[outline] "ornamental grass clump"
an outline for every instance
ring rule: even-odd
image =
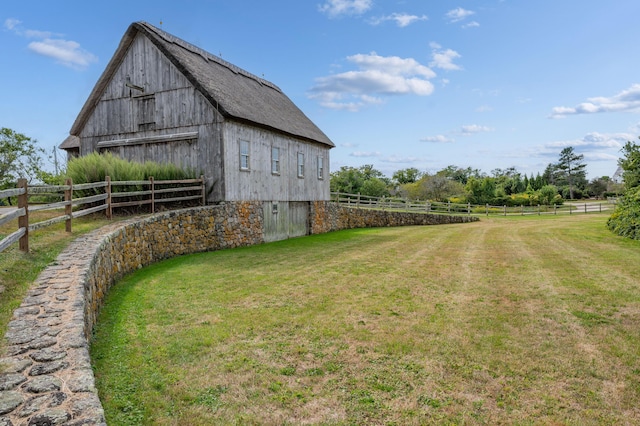
[[[188,168],[181,168],[172,164],[164,164],[148,161],[142,163],[123,159],[107,152],[103,154],[93,153],[80,157],[72,159],[68,164],[67,171],[67,177],[71,178],[75,184],[104,181],[107,175],[111,178],[111,181],[129,181],[148,180],[151,176],[156,180],[167,180],[190,179],[196,178],[198,175],[195,170]]]

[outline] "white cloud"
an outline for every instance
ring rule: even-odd
[[[543,166],[550,163],[557,162],[560,151],[567,147],[573,147],[576,153],[584,156],[584,161],[589,165],[592,163],[602,163],[605,169],[604,174],[611,176],[615,171],[617,166],[616,163],[620,156],[620,149],[626,142],[635,138],[636,133],[632,125],[628,132],[610,133],[591,132],[577,138],[571,139],[547,142],[530,148],[514,150],[508,156],[514,158],[539,158],[543,160]]]
[[[476,21],[472,21],[468,23],[467,23],[462,26],[462,28],[473,28],[478,27],[481,25]]]
[[[63,35],[51,33],[53,32],[34,30],[25,30],[24,32],[24,36],[28,38],[39,38],[41,39],[54,37],[60,37]]]
[[[460,7],[457,8],[451,10],[446,13],[447,20],[448,19],[450,23],[455,23],[463,20],[474,14],[475,14],[475,12],[470,10],[466,10]]]
[[[421,139],[419,140],[425,142],[438,143],[451,143],[455,141],[455,140],[440,134],[433,136],[429,136]]]
[[[552,108],[552,113],[548,118],[562,118],[569,115],[588,114],[607,112],[636,112],[640,111],[640,84],[633,84],[631,87],[611,97],[598,97],[588,98],[586,102],[581,103],[574,107],[568,107],[560,106]]]
[[[461,133],[466,136],[474,134],[493,131],[494,129],[484,126],[474,124],[472,125],[463,125],[461,128]]]
[[[7,18],[4,23],[4,27],[9,30],[13,30],[17,29],[16,27],[20,25],[22,22],[14,18]]]
[[[57,39],[51,39],[47,38],[41,41],[36,41],[29,43],[28,48],[32,51],[38,54],[56,59],[59,63],[72,68],[81,69],[85,68],[93,62],[97,62],[97,58],[92,54],[81,48],[79,43],[72,41]]]
[[[369,21],[373,25],[378,25],[384,22],[389,21],[395,21],[399,27],[406,27],[410,25],[415,22],[423,20],[428,20],[428,17],[425,15],[420,16],[401,13],[394,13],[387,16],[373,18]]]
[[[359,146],[359,144],[348,142],[344,143],[343,143],[339,146],[350,148],[354,148]]]
[[[430,45],[432,49],[432,60],[429,64],[429,66],[446,70],[461,70],[462,68],[458,65],[453,63],[454,60],[461,57],[459,53],[451,49],[443,49],[439,44],[431,42]]]
[[[370,9],[372,5],[372,0],[328,0],[323,4],[319,6],[319,10],[324,13],[325,13],[331,17],[337,17],[343,15],[359,15]]]
[[[63,39],[61,35],[46,31],[23,29],[21,27],[22,22],[14,18],[5,19],[4,27],[9,30],[22,37],[38,40],[28,43],[28,49],[37,54],[55,59],[60,64],[76,69],[83,69],[92,63],[97,61],[97,57],[85,50],[81,48],[80,44],[74,41]]]
[[[384,163],[399,164],[413,164],[419,162],[424,161],[423,159],[416,157],[411,157],[392,156],[385,158],[381,158],[380,161]]]
[[[609,149],[620,150],[626,142],[632,139],[633,135],[630,133],[617,133],[607,134],[596,132],[591,132],[579,139],[549,142],[544,145],[544,149],[557,152],[563,148],[571,146],[575,148],[579,147],[582,151],[591,150],[596,150]]]
[[[382,154],[381,153],[376,151],[374,152],[356,151],[349,154],[349,155],[353,157],[363,158],[372,157],[378,157]]]
[[[476,107],[476,112],[488,112],[493,110],[494,109],[490,106],[485,104],[486,105],[482,105],[477,108]]]
[[[348,61],[356,65],[359,70],[349,71],[316,79],[316,84],[311,90],[310,98],[318,99],[322,105],[328,108],[356,111],[367,105],[378,104],[383,102],[382,96],[411,94],[422,96],[430,95],[434,89],[433,84],[428,80],[437,76],[432,70],[411,58],[401,58],[396,56],[384,57],[373,52],[369,54],[358,54],[347,57]]]

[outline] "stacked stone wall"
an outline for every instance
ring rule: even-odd
[[[326,201],[312,202],[310,211],[311,224],[310,228],[312,234],[329,232],[346,229],[376,227],[431,225],[474,222],[479,218],[472,216],[467,216],[403,212],[391,210],[379,210],[349,207]]]
[[[42,272],[13,316],[6,334],[6,354],[0,361],[0,426],[15,425],[106,425],[103,409],[97,394],[89,353],[89,341],[99,310],[110,287],[126,274],[155,262],[184,254],[260,244],[264,242],[263,208],[261,202],[237,202],[163,213],[111,224],[77,239],[60,254],[54,263]],[[348,208],[327,202],[312,202],[310,208],[310,233],[314,234],[359,227],[422,225],[468,222],[477,218],[380,211]]]

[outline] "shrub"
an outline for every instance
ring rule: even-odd
[[[612,216],[608,219],[607,224],[608,228],[613,232],[619,235],[633,239],[640,240],[640,186],[626,191],[624,197],[621,197]]]

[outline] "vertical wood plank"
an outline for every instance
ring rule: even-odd
[[[28,187],[27,180],[23,178],[18,180],[18,188],[24,188],[24,193],[18,196],[18,208],[24,208],[26,213],[18,218],[18,227],[26,229],[24,235],[20,238],[19,243],[19,250],[20,250],[28,254],[29,250],[29,222],[28,199]]]
[[[65,222],[65,231],[71,234],[72,230],[72,205],[73,183],[71,178],[65,179],[65,183],[69,188],[65,190],[64,195],[64,200],[67,204],[65,206],[65,214],[67,218]]]
[[[111,185],[111,181],[110,176],[106,176],[106,184],[107,182],[106,189],[107,197],[106,202],[108,207],[107,208],[107,217],[110,221],[112,218],[112,208]]]

